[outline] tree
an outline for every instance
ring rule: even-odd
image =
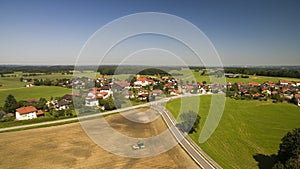
[[[112,110],[116,108],[114,102],[113,98],[110,96],[110,97],[102,101],[104,101],[104,106],[105,110]]]
[[[39,109],[45,109],[46,107],[47,100],[44,98],[40,98],[38,103],[36,104],[36,108]]]
[[[297,128],[292,131],[293,132],[289,132],[281,139],[282,143],[280,144],[280,148],[278,154],[278,158],[279,156],[280,161],[285,162],[290,158],[298,158],[298,157],[300,154],[300,128]]]
[[[273,165],[273,169],[300,169],[300,128],[297,128],[292,131],[293,132],[289,132],[280,140],[282,141],[280,145],[279,146],[280,148],[278,152],[277,159],[277,160],[274,166]]]
[[[9,94],[6,99],[5,102],[4,107],[3,107],[6,112],[9,113],[14,113],[16,108],[18,107],[18,104],[14,96],[10,94]]]
[[[114,92],[113,96],[114,100],[115,107],[117,108],[121,108],[122,106],[122,104],[126,103],[125,98],[122,94],[118,92]]]
[[[181,131],[191,133],[196,132],[198,127],[199,127],[200,119],[201,118],[196,112],[190,111],[188,112],[187,112],[180,114],[180,119],[183,121],[178,125],[177,126]]]

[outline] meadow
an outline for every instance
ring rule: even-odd
[[[300,81],[300,79],[298,78],[280,77],[262,76],[249,75],[248,74],[249,78],[240,78],[242,77],[236,78],[226,78],[226,81],[229,82],[233,83],[242,82],[246,83],[253,82],[257,82],[261,84],[267,81],[271,81],[276,83],[280,80],[283,79],[291,81]],[[206,75],[201,75],[202,71],[199,72],[195,72],[194,70],[185,69],[183,69],[179,71],[175,70],[173,70],[169,73],[178,74],[183,74],[181,75],[175,75],[172,77],[176,78],[184,80],[182,81],[184,82],[188,81],[190,82],[193,80],[197,82],[201,82],[205,81],[208,83],[210,83],[210,76]]]
[[[300,108],[295,105],[288,103],[272,103],[269,101],[257,101],[253,100],[249,101],[241,100],[227,99],[223,115],[218,127],[210,138],[205,143],[201,144],[198,143],[198,139],[202,128],[207,117],[208,111],[210,106],[211,96],[200,96],[200,108],[198,113],[201,117],[199,129],[196,133],[190,134],[191,138],[210,156],[219,164],[224,168],[260,168],[269,168],[272,161],[271,155],[277,153],[281,139],[287,132],[297,127],[300,127]],[[181,103],[180,98],[167,103],[167,109],[171,111],[176,118],[178,115]],[[195,105],[195,100],[192,96],[191,98],[185,98],[187,101],[186,107],[191,107]]]
[[[23,87],[12,89],[1,89],[0,92],[0,106],[3,106],[6,98],[9,94],[11,94],[15,97],[17,101],[29,99],[34,98],[38,99],[42,97],[47,99],[48,101],[51,97],[55,98],[56,97],[60,97],[66,94],[71,93],[72,93],[72,89],[65,88],[61,87],[51,86],[35,86],[33,87],[28,87],[30,88]]]
[[[16,72],[13,74],[11,74],[12,77],[0,77],[0,84],[2,85],[0,88],[0,107],[4,105],[5,100],[8,95],[11,94],[15,97],[17,101],[22,100],[24,100],[34,98],[38,99],[42,97],[47,99],[48,100],[52,97],[60,97],[66,94],[71,93],[72,93],[72,89],[65,88],[61,87],[51,86],[41,86],[27,87],[23,87],[27,84],[29,84],[29,82],[22,82],[21,83],[20,78],[25,74],[21,72]],[[27,76],[23,78],[42,79],[49,79],[53,80],[54,79],[71,78],[73,76],[69,75],[64,75],[60,73],[53,73],[49,75],[44,74],[40,74],[36,76]],[[9,74],[5,75],[9,76]]]

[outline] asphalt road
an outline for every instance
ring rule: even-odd
[[[187,135],[184,136],[178,129],[179,128],[175,127],[176,121],[172,114],[163,107],[157,104],[155,107],[156,110],[160,112],[164,120],[168,126],[168,127],[175,138],[183,148],[190,156],[201,168],[206,169],[220,169],[223,167],[221,167],[213,160]]]

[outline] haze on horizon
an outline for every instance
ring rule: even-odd
[[[95,1],[39,1],[35,0],[21,1],[11,1],[5,0],[0,2],[0,56],[1,60],[0,64],[45,65],[74,65],[77,57],[81,49],[90,36],[104,25],[120,17],[140,12],[159,12],[171,14],[185,19],[197,26],[211,41],[220,55],[223,65],[227,66],[238,65],[300,65],[300,21],[300,11],[298,10],[300,6],[300,1],[292,0],[287,2],[278,0],[262,2],[258,0],[250,1],[236,1],[232,0],[224,2],[220,1],[173,1],[169,0],[163,1],[111,1],[107,2]],[[151,59],[146,61],[151,64]],[[96,64],[92,62],[87,64]]]

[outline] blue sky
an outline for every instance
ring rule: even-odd
[[[249,0],[249,1],[230,0],[222,1],[172,1],[167,0],[139,1],[66,1],[62,0],[42,1],[16,1],[2,0],[0,3],[0,56],[1,60],[0,64],[74,64],[77,56],[80,50],[90,36],[101,27],[117,18],[127,15],[139,12],[161,12],[176,15],[189,21],[195,25],[206,34],[207,37],[211,40],[219,54],[224,65],[300,65],[300,1],[295,0],[283,1],[270,0],[262,1]]]

